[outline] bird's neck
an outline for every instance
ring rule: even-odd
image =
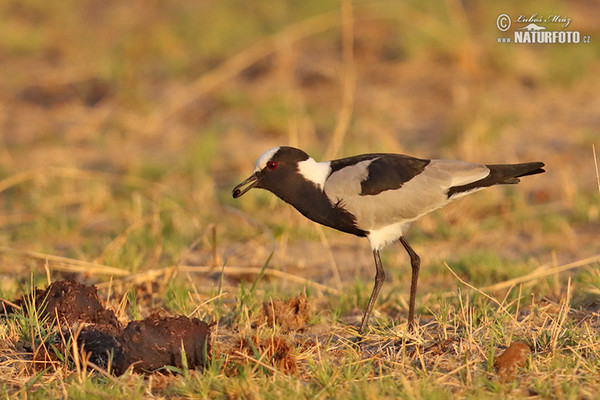
[[[317,223],[348,233],[354,234],[360,236],[365,236],[366,232],[356,227],[354,217],[339,204],[332,204],[321,186],[313,180],[307,180],[306,176],[298,174],[290,177],[288,181],[277,190],[272,192],[295,208],[306,217]]]

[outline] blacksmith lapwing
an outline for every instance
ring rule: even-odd
[[[410,256],[412,271],[408,319],[409,330],[413,328],[416,291],[421,260],[404,237],[403,231],[407,224],[465,195],[496,184],[514,184],[519,182],[518,178],[544,172],[542,162],[496,165],[485,165],[453,160],[422,159],[399,154],[366,154],[318,163],[303,151],[293,147],[281,146],[266,151],[257,159],[253,175],[234,188],[233,197],[238,198],[252,188],[266,189],[294,207],[306,217],[316,222],[344,232],[367,238],[372,248],[376,268],[375,283],[358,332],[363,333],[386,275],[378,252],[385,246],[399,240]]]

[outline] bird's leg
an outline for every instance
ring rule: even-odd
[[[401,236],[400,241],[410,256],[412,272],[411,280],[410,295],[409,303],[408,324],[408,328],[410,332],[415,326],[415,318],[414,320],[416,294],[418,278],[420,267],[420,258],[405,239]]]
[[[376,299],[385,279],[385,274],[380,257],[379,250],[373,250],[374,257],[376,269],[375,282],[374,287],[372,292],[367,306],[358,332],[362,335],[368,323],[369,318],[376,300]]]

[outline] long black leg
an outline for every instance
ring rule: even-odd
[[[420,258],[405,239],[401,236],[400,241],[410,256],[412,271],[410,291],[409,307],[408,320],[408,328],[410,332],[415,326],[414,313],[415,315],[415,305],[417,286],[418,278],[420,267]]]
[[[364,330],[368,324],[369,318],[376,300],[376,299],[385,279],[385,274],[380,257],[379,250],[373,250],[374,257],[376,269],[375,282],[374,287],[372,292],[361,323],[359,330],[359,334],[363,334]]]

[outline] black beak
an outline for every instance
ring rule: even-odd
[[[247,179],[235,187],[232,192],[233,198],[238,198],[254,187],[255,187],[258,182],[258,178],[255,173]]]

